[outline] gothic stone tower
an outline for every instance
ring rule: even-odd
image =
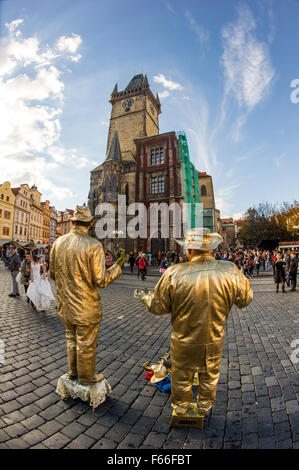
[[[89,206],[93,214],[97,205],[102,202],[116,203],[118,194],[125,195],[127,206],[135,201],[136,157],[135,159],[136,150],[135,139],[148,137],[159,133],[159,121],[158,117],[161,112],[161,107],[158,95],[154,96],[150,89],[146,75],[140,74],[133,77],[125,90],[119,92],[116,84],[111,95],[110,102],[112,106],[108,136],[105,161],[91,171],[91,177],[89,197]],[[125,240],[119,239],[119,246],[131,250],[136,249],[132,240]],[[114,250],[114,241],[106,239],[102,241],[105,248]]]
[[[198,180],[198,172],[190,161],[189,152],[182,153],[183,145],[182,137],[173,132],[159,133],[159,115],[162,111],[158,95],[154,96],[150,89],[146,75],[140,74],[133,77],[125,90],[119,92],[116,84],[111,95],[110,102],[112,106],[108,136],[106,155],[104,162],[91,171],[91,177],[89,199],[89,206],[94,215],[97,204],[104,202],[112,203],[116,207],[117,195],[125,195],[127,205],[136,202],[141,202],[149,209],[153,203],[164,203],[169,206],[173,203],[178,203],[182,206],[185,201],[200,202],[200,194]],[[170,236],[164,239],[161,236],[161,217],[158,226],[157,235],[150,239],[149,224],[147,230],[148,238],[138,239],[122,238],[118,240],[105,238],[102,242],[105,248],[115,252],[117,248],[125,248],[126,252],[139,250],[150,251],[164,250],[169,251],[179,251],[181,247],[174,241],[174,222],[169,215]],[[134,216],[127,216],[127,222]]]

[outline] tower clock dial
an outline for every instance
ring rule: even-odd
[[[122,107],[127,111],[130,110],[130,109],[134,103],[134,100],[132,99],[128,99],[126,100],[122,103]]]

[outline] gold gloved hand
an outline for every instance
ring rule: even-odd
[[[120,249],[117,254],[118,258],[117,257],[116,263],[120,265],[121,266],[122,266],[124,262],[125,262],[127,257],[126,258],[126,254],[124,250],[122,249]]]
[[[134,298],[138,300],[139,300],[144,296],[146,295],[150,292],[149,289],[145,288],[143,289],[137,288],[136,290],[135,288],[134,294]]]

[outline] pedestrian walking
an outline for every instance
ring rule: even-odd
[[[145,280],[146,270],[146,260],[145,255],[143,252],[139,258],[138,263],[139,267],[139,271],[141,275],[141,280]]]
[[[285,263],[282,258],[282,254],[278,254],[274,265],[275,273],[275,278],[274,278],[276,285],[276,291],[278,294],[279,287],[280,282],[282,286],[282,292],[286,292],[285,289]]]
[[[131,252],[129,257],[128,261],[130,265],[131,274],[132,272],[133,274],[133,270],[135,262],[135,258],[133,252]]]
[[[17,284],[16,278],[19,272],[19,269],[21,265],[21,260],[17,252],[15,247],[13,247],[10,251],[10,255],[9,262],[7,267],[11,273],[12,280],[13,284],[13,291],[9,296],[14,298],[20,296],[18,282]]]
[[[290,259],[289,276],[291,284],[291,288],[292,287],[290,291],[294,291],[293,292],[296,290],[297,276],[298,264],[298,260],[294,251],[293,253],[292,251]]]
[[[24,287],[25,293],[26,295],[29,286],[30,279],[31,265],[32,258],[30,252],[25,254],[25,258],[21,265],[20,271],[21,273],[21,283]],[[26,296],[27,298],[27,303],[31,302],[27,295]]]

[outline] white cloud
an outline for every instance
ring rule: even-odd
[[[78,49],[82,42],[80,36],[74,34],[70,37],[64,36],[60,37],[53,48],[46,46],[42,47],[37,35],[24,38],[20,29],[24,19],[17,19],[6,25],[8,33],[0,42],[0,164],[1,180],[10,180],[14,186],[26,182],[30,184],[37,184],[44,196],[61,200],[66,197],[74,196],[73,191],[62,184],[56,185],[55,181],[61,180],[61,170],[65,167],[65,181],[72,184],[72,173],[68,169],[78,170],[84,168],[90,163],[86,157],[78,154],[77,149],[66,149],[60,144],[61,132],[60,117],[63,111],[64,86],[63,73],[64,64],[60,60],[59,65],[55,64],[57,58],[74,61],[79,60]]]
[[[221,216],[221,218],[224,218],[231,217],[232,209],[233,208],[232,195],[237,188],[239,188],[239,184],[232,184],[230,185],[221,187],[217,190],[215,200],[216,204],[216,208],[220,210]]]
[[[237,100],[240,106],[244,106],[251,109],[259,103],[264,97],[275,74],[272,64],[268,44],[258,39],[256,32],[256,24],[250,9],[247,5],[241,5],[238,9],[238,19],[236,23],[232,23],[222,29],[222,35],[224,50],[222,58],[222,64],[224,69],[225,81],[225,91],[226,95],[232,94]]]
[[[165,90],[159,93],[159,98],[165,98],[169,96],[170,94],[168,90]]]
[[[82,56],[80,55],[82,54],[75,54],[80,46],[82,42],[82,41],[81,37],[77,34],[73,34],[72,37],[62,36],[57,40],[56,47],[60,52],[64,52],[72,54],[68,57],[74,62],[78,62]]]
[[[183,90],[184,88],[183,86],[178,83],[168,79],[162,74],[159,74],[155,76],[154,75],[153,80],[156,82],[162,84],[164,88],[166,88],[170,90]]]
[[[208,30],[203,27],[203,26],[198,24],[188,9],[185,14],[189,24],[191,30],[194,31],[197,38],[201,44],[202,44],[208,41],[210,36]]]
[[[5,25],[7,28],[10,35],[14,33],[19,26],[19,25],[23,23],[25,21],[22,19],[17,19],[15,20],[14,20],[10,23],[5,23]]]

